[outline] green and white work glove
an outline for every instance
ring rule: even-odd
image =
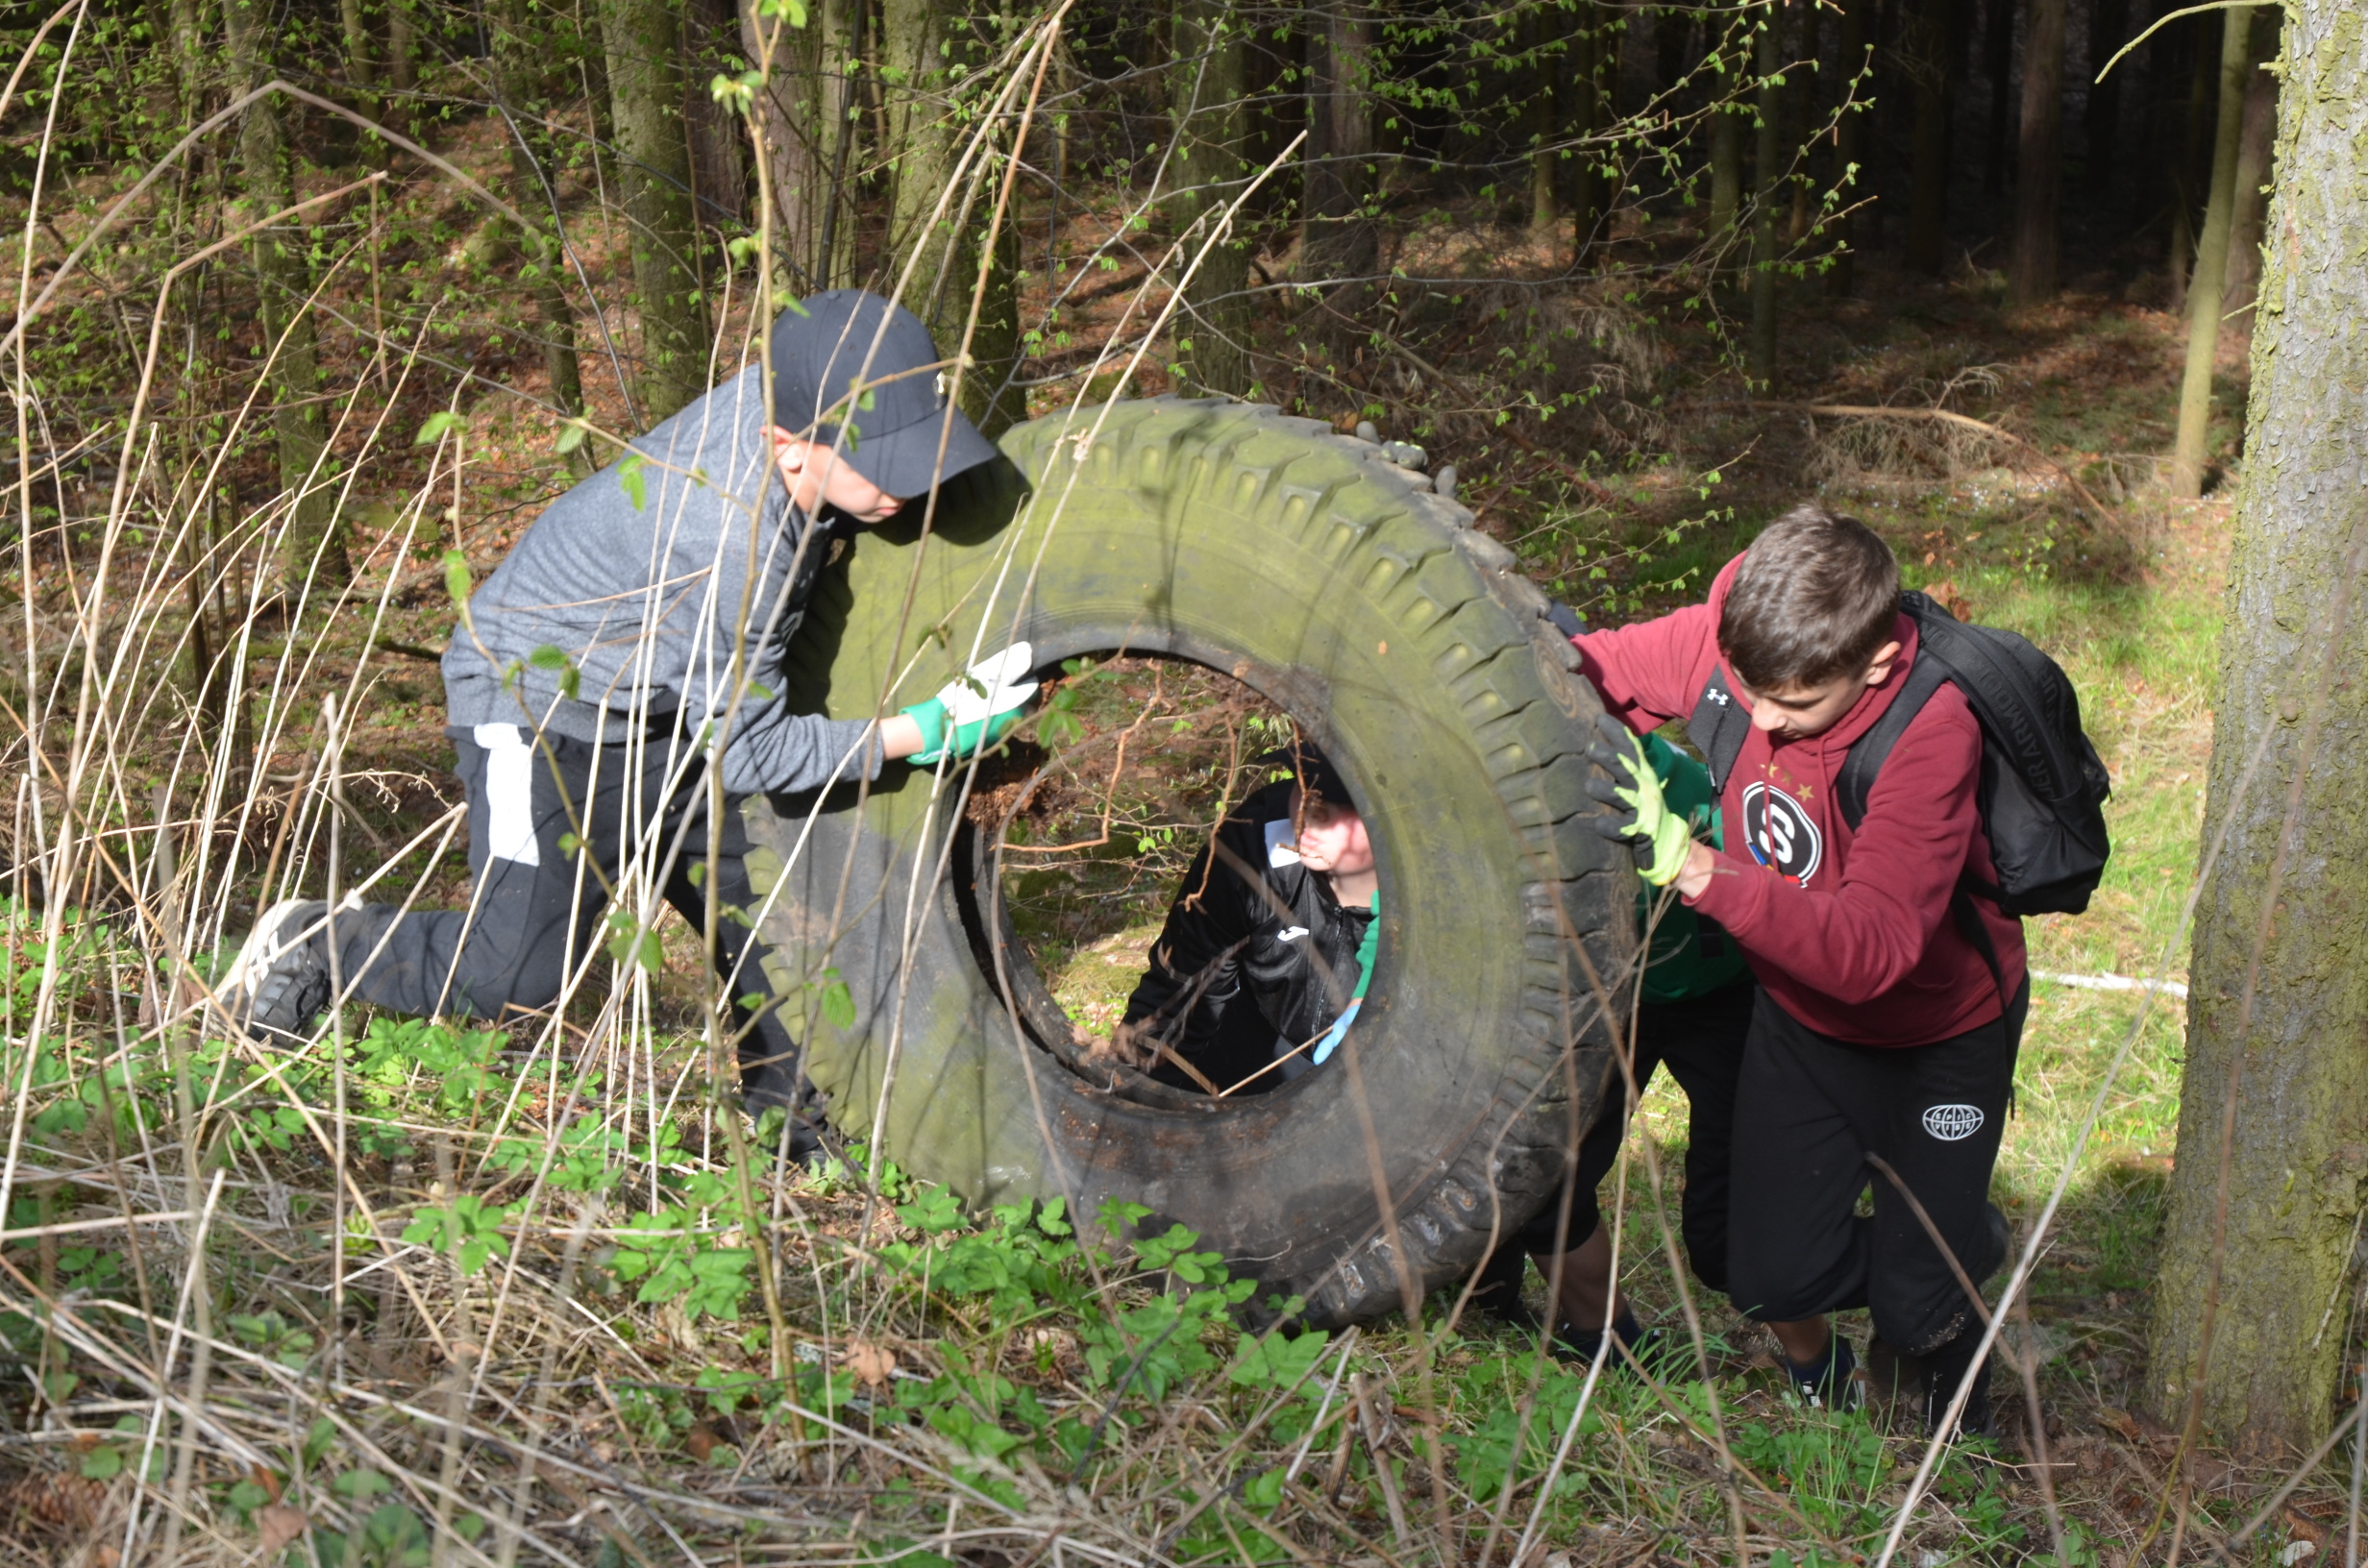
[[[915,766],[934,766],[950,754],[958,759],[971,757],[999,742],[1021,719],[1039,687],[1029,676],[1033,664],[1032,645],[1022,641],[974,665],[928,700],[900,710],[919,724],[924,743],[922,750],[905,759]]]
[[[1591,826],[1606,838],[1630,843],[1641,876],[1654,887],[1664,887],[1675,879],[1684,868],[1693,841],[1686,819],[1667,805],[1658,778],[1635,734],[1616,718],[1603,714],[1596,719],[1598,736],[1588,751],[1603,776],[1591,777],[1585,786],[1589,796],[1615,810],[1592,819]]]

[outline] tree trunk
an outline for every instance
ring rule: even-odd
[[[1952,88],[1948,47],[1955,31],[1956,0],[1926,0],[1914,19],[1915,79],[1912,188],[1904,256],[1910,269],[1937,276],[1944,263]]]
[[[539,130],[549,96],[544,63],[553,58],[547,38],[532,31],[535,14],[524,0],[502,0],[487,12],[496,86],[504,100],[512,203],[534,225],[518,240],[523,256],[522,275],[533,293],[551,404],[567,415],[580,415],[584,409],[576,328],[564,288],[569,269],[556,224],[556,174],[548,135]],[[587,443],[571,453],[571,466],[588,474],[593,456]]]
[[[333,593],[353,579],[343,529],[334,508],[326,461],[327,434],[315,323],[309,304],[310,279],[300,224],[264,229],[252,241],[267,354],[276,348],[271,383],[280,484],[293,507],[281,561],[292,586],[310,581]],[[245,222],[250,222],[292,205],[295,195],[279,99],[265,96],[247,108],[237,139]],[[223,16],[234,81],[248,90],[271,79],[276,71],[267,0],[230,0]]]
[[[2232,7],[2224,12],[2212,171],[2205,217],[2188,291],[2188,334],[2171,478],[2172,493],[2183,497],[2200,497],[2204,488],[2212,380],[2220,331],[2230,236],[2232,223],[2246,73],[2250,65],[2251,7]]]
[[[1739,214],[1743,178],[1742,128],[1748,111],[1738,104],[1712,111],[1710,239],[1722,257],[1732,245]]]
[[[2368,1178],[2368,825],[2357,786],[2368,762],[2368,604],[2362,601],[2364,457],[2357,431],[2368,427],[2368,337],[2356,260],[2368,242],[2368,60],[2357,45],[2357,10],[2344,0],[2300,0],[2286,10],[2275,193],[2253,352],[2246,469],[2238,506],[2203,843],[2226,842],[2197,909],[2178,1150],[2163,1257],[2157,1277],[2150,1384],[2159,1408],[2244,1451],[2292,1454],[2327,1433],[2346,1353],[2357,1226]],[[2264,738],[2268,747],[2249,793],[2235,794]]]
[[[684,86],[679,56],[678,9],[668,0],[609,0],[604,26],[618,182],[629,231],[635,304],[641,330],[640,416],[653,426],[702,394],[706,389],[707,326],[703,295],[700,288],[689,150],[682,111]]]
[[[1566,72],[1571,101],[1568,127],[1580,142],[1572,182],[1573,266],[1584,267],[1592,260],[1603,237],[1608,204],[1603,171],[1606,150],[1594,140],[1607,125],[1609,94],[1604,80],[1608,43],[1603,11],[1591,0],[1582,1],[1571,32]]]
[[[1529,226],[1532,241],[1547,248],[1549,263],[1558,227],[1557,172],[1562,154],[1557,147],[1566,119],[1563,82],[1573,62],[1567,44],[1556,35],[1552,23],[1561,13],[1558,9],[1538,5],[1525,12],[1521,21],[1524,48],[1532,62],[1531,88],[1526,109],[1529,135],[1530,211]]]
[[[2010,271],[2010,303],[2020,307],[2052,299],[2058,288],[2063,67],[2067,0],[2034,0],[2024,60],[2022,112],[2017,160],[2015,227]]]
[[[1785,137],[1788,148],[1800,150],[1801,168],[1790,182],[1789,209],[1784,230],[1788,244],[1796,244],[1808,236],[1813,221],[1812,206],[1813,182],[1810,172],[1810,154],[1815,139],[1813,132],[1817,107],[1815,88],[1820,80],[1818,64],[1821,58],[1820,22],[1818,8],[1813,4],[1801,8],[1800,39],[1794,58],[1806,62],[1804,69],[1791,73],[1784,94],[1788,113]]]
[[[2180,131],[2183,146],[2173,167],[2173,208],[2166,260],[2173,311],[2184,311],[2194,255],[2197,197],[2209,179],[2205,163],[2210,149],[2210,95],[2215,77],[2212,65],[2217,52],[2206,47],[2201,33],[2210,22],[2208,15],[2191,18],[2187,31],[2189,76]]]
[[[683,7],[683,112],[690,154],[695,218],[701,225],[738,228],[749,220],[750,173],[743,129],[737,118],[714,97],[710,84],[739,50],[738,10],[731,0],[687,0]]]
[[[1181,0],[1174,12],[1171,86],[1175,142],[1174,178],[1177,193],[1168,206],[1171,227],[1184,240],[1186,266],[1243,186],[1247,85],[1246,24],[1223,0]],[[1175,326],[1179,375],[1189,387],[1241,397],[1250,390],[1253,376],[1246,346],[1249,320],[1247,238],[1238,228],[1202,259],[1183,301]]]
[[[1379,238],[1366,210],[1371,192],[1372,126],[1370,101],[1373,27],[1370,18],[1352,9],[1359,0],[1330,0],[1309,20],[1309,151],[1305,168],[1305,270],[1311,279],[1365,279],[1376,269]]]
[[[2008,158],[2008,122],[2011,85],[2015,0],[1989,0],[1985,30],[1985,57],[1989,95],[1984,182],[1986,194],[1995,197],[2005,192]]]
[[[390,98],[382,112],[386,125],[408,135],[416,122],[416,78],[413,0],[391,0],[386,9],[386,75]]]
[[[2235,202],[2230,239],[2227,290],[2223,302],[2223,319],[2232,318],[2253,305],[2259,276],[2267,199],[2266,188],[2272,174],[2271,155],[2276,124],[2279,77],[2258,65],[2275,52],[2280,12],[2264,7],[2255,8],[2253,64],[2247,75],[2236,175]]]
[[[2090,84],[2084,114],[2086,144],[2085,188],[2093,196],[2114,191],[2120,127],[2120,98],[2123,75],[2132,65],[2126,60],[2101,82],[2094,79],[2128,39],[2128,0],[2095,0],[2089,13],[2087,37],[2087,74]]]
[[[1872,0],[1842,0],[1838,53],[1840,79],[1850,103],[1841,111],[1835,131],[1837,173],[1851,181],[1841,191],[1841,210],[1828,226],[1833,238],[1834,263],[1826,274],[1825,286],[1828,296],[1846,299],[1853,291],[1855,280],[1854,233],[1859,225],[1851,208],[1869,194],[1869,185],[1859,169],[1862,155],[1865,113],[1857,107],[1871,95],[1873,53],[1865,37],[1865,13]]]
[[[739,10],[742,54],[768,73],[754,104],[756,133],[761,138],[767,209],[758,213],[772,219],[771,250],[796,290],[810,293],[827,289],[833,272],[821,254],[821,236],[831,201],[832,146],[848,131],[845,75],[839,70],[845,5],[816,7],[805,29],[792,28],[785,17],[760,17],[755,0],[742,0]],[[840,32],[832,32],[831,10],[839,11]]]
[[[889,260],[897,277],[918,250],[922,259],[904,303],[929,326],[941,355],[950,357],[961,350],[978,282],[981,242],[986,239],[1003,169],[1000,158],[974,159],[971,175],[939,213],[966,137],[957,93],[976,61],[971,36],[948,0],[886,0],[879,12],[886,133],[882,144],[896,155]],[[970,342],[972,364],[960,379],[964,411],[991,437],[1025,415],[1024,395],[1007,385],[1019,343],[1015,271],[1017,256],[1016,213],[1008,213],[996,240],[979,317]]]
[[[1785,161],[1779,116],[1783,106],[1780,78],[1783,62],[1778,37],[1781,10],[1766,16],[1756,40],[1756,67],[1759,78],[1754,241],[1752,255],[1748,371],[1756,390],[1764,393],[1773,387],[1776,368],[1778,255],[1777,210],[1784,181]]]
[[[340,0],[339,11],[342,37],[346,58],[348,84],[366,101],[376,81],[375,61],[372,57],[370,32],[361,0]]]

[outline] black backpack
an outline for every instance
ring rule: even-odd
[[[2110,794],[2109,773],[2081,725],[2078,695],[2060,665],[2027,640],[2011,631],[1961,623],[1920,592],[1903,592],[1900,606],[1918,626],[1919,650],[1903,688],[1875,725],[1851,746],[1837,783],[1838,809],[1854,831],[1862,819],[1873,781],[1896,741],[1944,679],[1960,687],[1981,724],[1985,742],[1976,798],[1998,875],[1996,886],[1971,885],[2010,916],[2084,912],[2111,852],[2102,808]],[[1689,723],[1689,734],[1706,760],[1715,789],[1721,790],[1751,725],[1718,671],[1714,673]]]

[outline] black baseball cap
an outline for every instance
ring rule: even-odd
[[[888,495],[908,498],[925,494],[936,482],[998,456],[998,451],[945,395],[954,379],[924,323],[915,314],[866,290],[826,291],[782,312],[772,329],[773,419],[777,426],[821,443],[837,445],[848,464]],[[851,404],[850,394],[860,382],[860,396]]]
[[[1274,750],[1256,760],[1252,767],[1290,771],[1304,791],[1331,804],[1353,812],[1356,807],[1337,768],[1322,751],[1302,737],[1295,739],[1292,745]]]

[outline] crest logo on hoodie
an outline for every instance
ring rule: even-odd
[[[1822,843],[1818,827],[1804,808],[1788,795],[1763,781],[1754,781],[1743,788],[1741,802],[1746,845],[1757,863],[1774,868],[1785,879],[1806,886],[1821,864]]]

